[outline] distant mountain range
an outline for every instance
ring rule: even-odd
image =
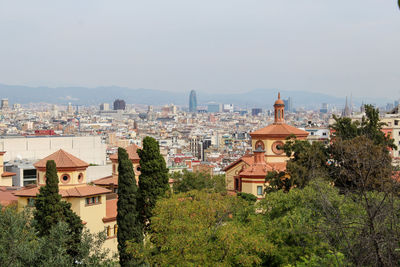
[[[24,104],[46,102],[44,103],[65,104],[70,103],[78,105],[97,105],[104,102],[112,103],[117,98],[123,99],[130,104],[161,105],[173,103],[182,106],[187,106],[189,97],[190,89],[185,92],[173,92],[160,90],[146,89],[133,89],[114,86],[109,86],[92,88],[80,87],[58,87],[54,88],[46,87],[34,87],[0,84],[0,98],[8,98],[10,104],[17,103]],[[227,92],[218,94],[204,93],[196,90],[198,105],[205,105],[209,102],[225,103],[229,103],[248,108],[257,107],[271,109],[279,90],[283,99],[292,98],[294,107],[319,108],[323,102],[340,106],[344,106],[345,102],[345,96],[332,96],[327,94],[301,91],[293,91],[273,89],[256,89],[240,93],[231,93]],[[383,105],[392,100],[387,99],[353,98],[353,104],[360,105],[362,101],[379,105]]]

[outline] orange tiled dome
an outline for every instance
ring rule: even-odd
[[[282,99],[280,99],[280,93],[278,93],[278,98],[275,102],[275,105],[284,105],[284,103]]]

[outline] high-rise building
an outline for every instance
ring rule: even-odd
[[[2,99],[1,102],[1,108],[2,110],[9,109],[9,104],[8,99]]]
[[[223,107],[223,112],[227,112],[232,113],[234,110],[234,105],[232,104],[224,104]]]
[[[283,100],[285,105],[285,111],[290,112],[294,111],[293,110],[292,103],[292,98],[290,97],[287,98],[289,99]]]
[[[103,111],[108,111],[109,109],[109,103],[103,103],[101,104],[100,105],[100,110]]]
[[[190,93],[189,102],[189,112],[196,112],[197,108],[197,102],[196,93],[193,89]]]
[[[219,103],[211,102],[207,104],[207,111],[210,113],[217,113],[221,112],[221,105]]]
[[[67,109],[67,113],[72,114],[74,110],[72,104],[70,103],[68,103]]]
[[[126,106],[126,104],[124,100],[120,99],[116,99],[113,104],[113,109],[116,110],[125,110]]]
[[[321,113],[327,113],[328,111],[328,104],[326,103],[322,103],[322,106],[320,110]]]
[[[261,112],[262,114],[262,109],[260,108],[253,108],[252,111],[252,116],[258,116]]]

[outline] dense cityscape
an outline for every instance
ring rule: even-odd
[[[400,1],[357,0],[353,1],[182,1],[97,1],[5,0],[0,4],[0,266],[86,266],[90,267],[173,266],[262,266],[283,267],[400,266],[400,99],[398,62]]]

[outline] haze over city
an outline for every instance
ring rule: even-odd
[[[0,83],[12,85],[45,86],[55,87],[72,86],[96,87],[112,85],[133,88],[142,88],[181,92],[187,92],[192,89],[207,93],[241,92],[259,88],[317,92],[344,97],[351,94],[355,97],[381,97],[385,95],[400,97],[400,75],[398,65],[400,54],[396,52],[400,46],[400,16],[396,1],[363,0],[345,1],[252,1],[227,0],[215,1],[186,1],[180,0],[160,1],[12,1],[0,0],[0,31],[2,38],[0,46]]]
[[[369,267],[400,266],[400,58],[400,0],[285,0],[218,0],[214,1],[164,0],[133,1],[77,0],[60,1],[50,0],[0,0],[0,266],[84,266],[91,267],[178,266],[268,266],[278,267],[363,266]]]

